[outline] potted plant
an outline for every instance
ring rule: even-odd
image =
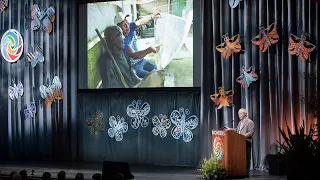
[[[210,180],[224,180],[226,177],[226,171],[224,167],[223,163],[215,158],[211,157],[210,159],[204,159],[202,164],[201,166],[201,170],[203,175],[203,179]]]
[[[318,137],[317,139],[316,129],[316,125],[311,125],[309,129],[309,133],[305,133],[304,120],[302,125],[299,130],[296,120],[294,117],[294,129],[295,133],[293,134],[287,124],[287,135],[284,129],[279,128],[281,134],[284,140],[283,144],[278,141],[281,148],[280,152],[283,156],[283,160],[286,166],[287,178],[288,180],[297,179],[320,179],[318,173],[319,167],[318,163],[320,159],[320,142]]]

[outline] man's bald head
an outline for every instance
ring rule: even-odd
[[[120,27],[118,26],[110,26],[106,28],[104,32],[104,36],[106,40],[107,41],[113,40],[112,39],[112,37],[114,37],[119,34],[119,31],[122,35],[122,31]]]

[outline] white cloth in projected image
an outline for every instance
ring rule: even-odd
[[[159,69],[164,69],[171,61],[173,59],[184,43],[188,35],[191,25],[193,18],[193,10],[189,11],[187,19],[182,18],[174,15],[161,13],[161,18],[156,19],[155,22],[154,29],[155,43],[162,44],[162,46],[156,58],[156,64]]]

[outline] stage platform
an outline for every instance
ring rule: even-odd
[[[16,171],[27,170],[29,175],[33,169],[34,171],[34,177],[41,177],[44,172],[50,172],[52,178],[56,178],[59,171],[64,170],[66,173],[67,179],[73,179],[77,173],[83,173],[85,178],[86,179],[91,180],[93,174],[102,172],[102,163],[78,163],[68,164],[46,163],[16,163],[10,162],[12,163],[0,163],[0,171],[2,175],[9,175],[11,171]],[[135,176],[134,180],[201,180],[202,178],[201,171],[195,168],[183,167],[166,167],[162,166],[142,165],[130,165],[131,172]],[[254,170],[250,172],[250,177],[240,179],[263,180],[284,180],[287,178],[284,176],[269,176],[267,172]]]

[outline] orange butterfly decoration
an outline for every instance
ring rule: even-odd
[[[228,106],[229,108],[230,104],[233,104],[233,100],[234,90],[225,91],[224,88],[224,86],[222,86],[217,89],[219,89],[219,93],[214,94],[210,95],[211,100],[214,101],[217,106],[218,106],[217,109],[221,109],[224,106]]]
[[[277,33],[277,28],[275,23],[273,23],[266,28],[266,30],[263,26],[263,30],[255,37],[251,40],[253,44],[258,45],[260,50],[263,52],[265,52],[268,48],[270,46],[273,44],[277,43],[279,39],[279,37]]]
[[[295,55],[300,57],[301,60],[305,60],[309,58],[309,53],[310,53],[317,47],[306,40],[306,35],[303,34],[300,38],[292,34],[289,35],[289,40],[291,45],[289,46],[288,50],[291,55]]]
[[[224,40],[224,42],[217,46],[216,45],[216,50],[222,53],[223,58],[226,59],[227,59],[235,52],[237,53],[241,51],[241,46],[239,42],[240,40],[240,34],[238,34],[231,38],[229,38],[228,34],[226,34],[222,36]]]

